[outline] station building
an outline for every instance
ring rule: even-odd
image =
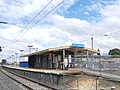
[[[73,58],[81,55],[82,56],[87,56],[99,53],[99,51],[88,48],[86,48],[84,44],[80,44],[72,43],[72,45],[64,46],[57,47],[51,48],[50,48],[36,52],[35,53],[27,54],[20,57],[28,57],[28,67],[30,68],[34,68],[49,69],[66,69],[70,68],[75,67],[75,63],[74,65],[73,61],[74,63],[73,59],[74,60]]]

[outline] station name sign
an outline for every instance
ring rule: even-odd
[[[84,44],[72,43],[72,47],[81,47],[81,48],[86,46]]]

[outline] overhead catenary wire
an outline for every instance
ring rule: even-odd
[[[0,22],[1,23],[12,25],[17,26],[23,29],[21,31],[15,38],[13,38],[12,42],[9,46],[15,41],[17,40],[17,39],[21,34],[22,32],[23,34],[24,30],[28,30],[28,28],[27,28],[29,24],[33,22],[35,18],[37,18],[47,7],[51,4],[53,0],[50,0],[38,13],[25,25],[25,27],[20,26],[12,23],[6,22]]]
[[[20,26],[12,23],[4,22],[0,22],[1,23],[8,24],[20,27],[21,28],[22,28],[21,32],[14,38],[13,37],[12,43],[17,40],[17,36],[18,38],[24,30],[28,30],[28,28],[27,28],[30,23],[42,13],[52,2],[54,0],[50,0],[38,13],[27,23],[25,27]]]
[[[26,25],[22,30],[22,32],[20,32],[20,33],[14,40],[18,37],[19,37],[21,33],[25,30],[28,30],[28,28],[27,28],[30,23],[34,21],[34,19],[38,17],[47,7],[51,4],[53,0],[50,1],[46,4],[48,5],[46,5],[33,17]]]
[[[27,33],[27,31],[28,31],[33,27],[39,22],[45,18],[47,16],[58,7],[65,1],[63,0],[59,3],[59,4],[52,9],[46,14],[35,23],[30,27],[26,30],[26,32],[22,34],[19,39],[23,37],[25,33]]]
[[[20,34],[25,30],[28,30],[27,26],[37,17],[49,6],[52,2],[54,0],[50,0],[47,4],[47,5],[44,6],[32,19],[27,23],[25,27],[20,26],[12,23],[5,22],[1,22],[1,23],[8,24],[20,27],[20,28],[24,28],[22,30],[18,35],[18,36],[16,36],[13,40],[13,41],[18,40],[15,38],[19,37]]]
[[[95,38],[96,39],[98,39],[109,35],[106,34],[104,35],[100,35]],[[87,39],[85,40],[78,41],[81,42],[86,42],[91,41]],[[93,37],[95,36],[90,36]]]
[[[38,14],[33,17],[28,23],[26,26],[26,27],[37,17],[48,7],[53,0],[52,0],[49,2],[48,3],[45,7],[44,6],[42,10],[38,12]]]
[[[28,30],[29,30],[33,27],[39,22],[45,18],[47,16],[58,7],[66,0],[62,0],[59,4],[52,9],[46,14],[41,18],[34,24],[30,27],[28,28],[26,27],[22,30],[26,30],[27,28],[27,30],[21,37],[20,35],[20,38],[16,39],[17,37],[12,41],[17,40],[18,40],[26,33],[27,33]],[[36,18],[35,17],[36,17],[42,12],[40,12],[34,17],[34,19],[33,18],[29,23],[30,25],[30,22],[31,22]],[[52,1],[54,0],[52,0],[49,2],[50,3],[46,5],[48,6]],[[26,26],[28,26],[27,24]],[[45,9],[45,8],[44,7],[44,9]],[[42,9],[42,11],[43,11],[43,10]]]

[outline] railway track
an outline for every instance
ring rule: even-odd
[[[37,82],[27,78],[28,77],[26,77],[19,75],[18,75],[14,73],[8,72],[2,69],[0,69],[0,71],[8,77],[10,78],[24,87],[28,90],[53,90],[54,89],[54,90],[56,89],[51,87],[38,83]]]

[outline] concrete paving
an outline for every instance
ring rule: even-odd
[[[95,71],[87,69],[84,69],[82,70],[84,74],[92,75],[96,76],[100,76],[101,77],[106,78],[113,81],[119,81],[120,83],[120,76],[118,75],[107,73],[105,72]]]

